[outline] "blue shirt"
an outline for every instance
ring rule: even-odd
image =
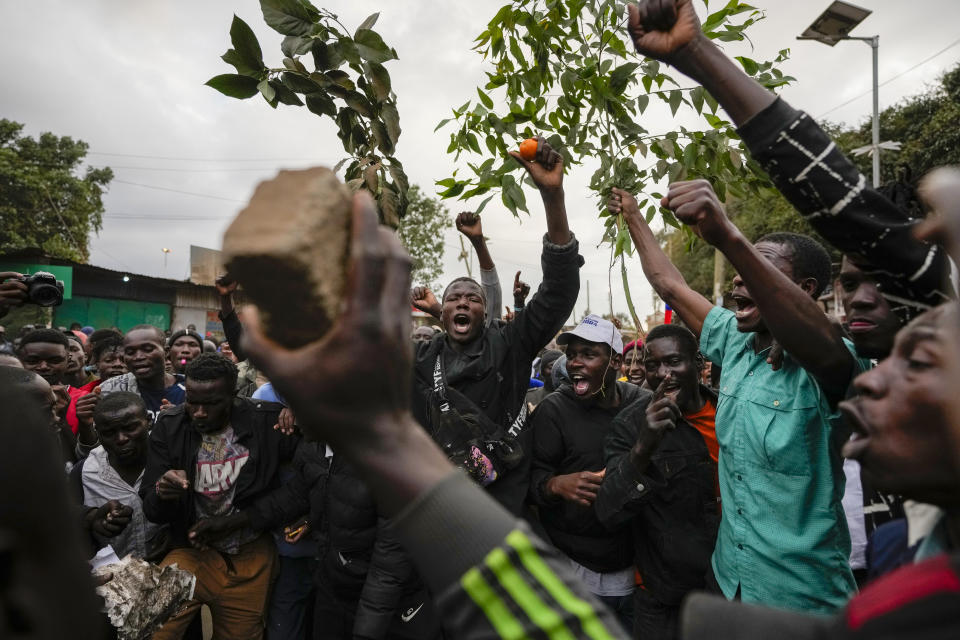
[[[850,538],[841,501],[845,484],[840,450],[847,434],[818,381],[785,352],[782,369],[774,372],[766,360],[766,352],[754,353],[755,334],[738,332],[734,312],[715,306],[708,315],[702,328],[700,347],[706,357],[722,368],[716,417],[716,431],[720,447],[719,478],[722,497],[722,518],[711,564],[719,585],[729,599],[740,589],[742,601],[804,611],[829,612],[844,605],[856,588],[849,564]],[[869,361],[857,359],[850,379],[869,367]],[[847,347],[856,358],[852,343],[845,341]]]

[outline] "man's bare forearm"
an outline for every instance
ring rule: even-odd
[[[471,242],[476,252],[480,268],[488,271],[494,269],[495,265],[484,238],[481,236],[476,238],[471,238]]]
[[[830,389],[836,390],[845,387],[852,373],[853,357],[845,346],[839,333],[810,294],[791,280],[758,252],[755,248],[737,229],[718,246],[742,278],[769,331],[789,354]]]
[[[565,197],[562,187],[554,189],[541,189],[541,195],[545,209],[547,224],[547,237],[551,243],[562,246],[570,243],[571,237],[565,205]]]
[[[681,71],[702,85],[711,94],[730,116],[735,125],[741,125],[775,101],[777,97],[745,73],[728,56],[706,37],[700,37],[690,43],[676,59],[676,67]]]
[[[663,251],[646,222],[637,216],[625,217],[631,237],[638,252],[644,274],[653,289],[671,308],[677,311],[683,321],[695,334],[699,334],[704,320],[712,305],[707,299],[690,288],[681,273]]]

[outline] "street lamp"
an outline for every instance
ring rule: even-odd
[[[814,40],[832,46],[842,40],[857,40],[868,43],[872,47],[873,67],[873,109],[872,132],[872,181],[875,188],[880,187],[880,151],[879,128],[878,77],[878,56],[879,36],[862,37],[848,36],[849,32],[873,12],[842,1],[836,0],[796,39],[801,40]]]
[[[166,277],[167,269],[167,263],[168,255],[172,250],[169,248],[164,247],[162,249],[164,260],[164,274]]]

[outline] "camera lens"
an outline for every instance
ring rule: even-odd
[[[57,280],[55,284],[34,281],[29,284],[28,297],[31,302],[39,306],[47,307],[60,305],[63,301],[62,286]]]

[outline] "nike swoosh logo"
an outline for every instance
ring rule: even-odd
[[[407,610],[406,614],[402,614],[401,618],[404,623],[408,622],[421,610],[425,603],[421,603],[416,609],[411,608]]]
[[[338,551],[338,557],[341,563],[345,566],[351,562],[343,556],[341,552]]]

